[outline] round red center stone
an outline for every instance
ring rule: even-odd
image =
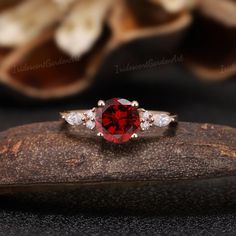
[[[140,122],[139,113],[136,107],[132,106],[131,102],[126,99],[115,98],[105,101],[105,106],[96,109],[96,127],[98,132],[102,133],[104,138],[109,141],[116,143],[120,143],[128,141],[134,133],[136,133],[140,128]]]

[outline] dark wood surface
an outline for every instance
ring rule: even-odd
[[[62,122],[44,122],[12,128],[0,134],[0,180],[1,194],[17,202],[27,201],[29,206],[40,204],[41,209],[50,209],[54,206],[62,205],[66,209],[93,211],[107,211],[111,212],[115,210],[131,212],[159,213],[181,212],[189,213],[194,209],[195,212],[206,210],[227,209],[234,210],[236,191],[235,185],[236,167],[236,129],[225,126],[206,124],[180,122],[178,126],[174,126],[167,129],[161,129],[155,128],[140,135],[139,139],[122,144],[115,144],[109,143],[83,127],[76,129],[70,129]],[[194,208],[191,205],[195,202]]]
[[[101,138],[96,136],[96,131],[93,132],[82,127],[75,129],[71,129],[67,127],[61,122],[46,122],[16,127],[0,133],[0,186],[12,184],[14,185],[35,184],[78,183],[76,184],[105,182],[148,181],[169,182],[173,181],[202,179],[232,176],[236,176],[236,129],[225,126],[208,124],[186,123],[181,122],[176,126],[161,129],[155,128],[151,129],[147,132],[141,132],[139,138],[122,144],[116,144],[110,143]]]

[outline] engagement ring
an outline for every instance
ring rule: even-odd
[[[73,126],[83,125],[89,129],[93,130],[96,129],[97,131],[97,135],[102,137],[108,141],[116,143],[120,143],[125,142],[132,138],[137,138],[140,131],[145,131],[149,129],[154,126],[159,127],[165,127],[177,122],[177,115],[174,115],[168,112],[156,111],[151,111],[140,108],[138,102],[136,101],[131,102],[125,99],[119,98],[114,98],[106,101],[99,100],[97,106],[89,110],[76,110],[64,112],[60,113],[62,118],[70,125]]]

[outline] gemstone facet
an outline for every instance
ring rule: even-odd
[[[95,117],[97,131],[101,133],[106,140],[116,143],[120,143],[128,141],[132,136],[134,134],[140,129],[140,120],[139,113],[137,107],[133,106],[131,102],[125,99],[113,98],[105,102],[105,105],[96,109],[96,119]]]

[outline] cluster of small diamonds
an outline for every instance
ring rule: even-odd
[[[96,128],[95,127],[95,109],[91,109],[93,110],[88,110],[88,111],[84,113],[85,118],[85,122],[84,124],[87,128],[92,129]]]
[[[81,113],[77,111],[73,111],[63,114],[62,119],[63,117],[66,121],[68,123],[73,126],[77,126],[82,124],[86,126],[86,127],[90,129],[94,129],[95,127],[95,109],[92,109],[85,112],[86,113]]]
[[[150,112],[145,110],[141,110],[140,114],[139,112],[140,118],[140,126],[141,130],[147,130],[152,126],[153,122],[153,114]]]
[[[142,109],[140,112],[140,119],[141,123],[140,124],[141,130],[147,130],[153,125],[157,126],[158,127],[164,127],[169,125],[172,120],[172,117],[167,114],[163,113],[154,114],[154,115],[150,112]]]

